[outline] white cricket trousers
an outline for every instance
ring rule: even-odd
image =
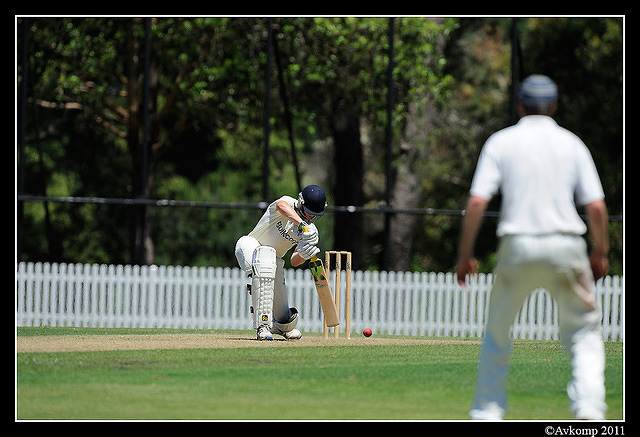
[[[284,270],[284,260],[280,258],[276,258],[276,262],[277,266],[273,300],[273,316],[275,320],[282,321],[287,321],[291,315],[288,302],[288,296],[285,283]],[[245,235],[238,240],[235,247],[235,253],[239,267],[251,276],[255,249],[261,244],[253,237]]]
[[[535,289],[539,287],[546,289],[556,301],[558,308],[559,337],[570,358],[572,373],[567,389],[571,411],[576,418],[604,419],[606,411],[604,377],[604,347],[601,330],[601,311],[596,303],[595,287],[588,257],[586,243],[581,236],[561,234],[539,236],[517,235],[501,237],[499,245],[494,284],[491,291],[488,316],[480,354],[475,397],[470,412],[471,419],[501,420],[507,408],[507,383],[512,347],[510,328],[525,299]]]

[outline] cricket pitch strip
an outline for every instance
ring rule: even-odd
[[[257,341],[254,334],[238,333],[232,334],[169,334],[147,335],[66,335],[38,336],[22,336],[16,338],[16,352],[72,352],[126,350],[190,349],[239,348],[268,347],[354,346],[414,345],[427,344],[477,344],[481,342],[473,339],[427,339],[419,337],[413,338],[385,338],[373,336],[368,338],[353,334],[351,339],[341,338],[332,338],[326,339],[321,336],[307,335],[298,340],[286,340],[279,336],[274,336],[274,341]]]

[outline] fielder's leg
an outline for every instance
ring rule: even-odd
[[[570,400],[570,409],[576,419],[583,419],[604,420],[607,409],[605,401],[605,383],[604,379],[605,361],[605,355],[600,322],[602,315],[599,307],[590,307],[595,299],[585,300],[582,296],[586,294],[590,294],[595,297],[591,276],[587,277],[582,273],[576,273],[568,282],[579,292],[571,292],[565,289],[565,293],[555,293],[559,308],[560,339],[570,356],[572,372],[572,376],[566,390]]]
[[[499,420],[503,419],[507,406],[507,385],[512,349],[512,343],[510,329],[517,313],[530,290],[529,286],[531,279],[536,277],[535,273],[530,272],[525,263],[521,265],[518,261],[522,258],[519,254],[519,245],[513,245],[512,240],[503,238],[500,243],[496,271],[496,277],[490,295],[489,313],[484,333],[484,338],[480,353],[476,383],[476,390],[470,415],[473,420]]]
[[[475,393],[472,407],[469,413],[473,420],[502,420],[507,408],[507,383],[509,371],[509,365],[512,352],[512,343],[510,335],[510,329],[517,311],[522,301],[516,301],[510,293],[510,289],[500,284],[500,279],[504,280],[504,274],[498,276],[491,291],[489,312],[479,358]]]
[[[570,402],[570,409],[576,419],[587,419],[604,420],[607,409],[605,401],[605,355],[601,327],[602,313],[596,297],[596,292],[587,252],[586,241],[581,237],[557,236],[557,248],[552,253],[556,256],[557,272],[554,282],[546,286],[558,303],[560,340],[570,356],[572,372],[571,380],[566,387]]]
[[[274,340],[271,331],[273,325],[273,304],[274,288],[276,273],[276,252],[274,248],[267,246],[258,246],[254,253],[251,292],[253,308],[253,326],[257,331],[257,340]]]

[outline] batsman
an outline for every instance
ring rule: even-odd
[[[289,307],[288,298],[284,275],[284,257],[291,249],[295,248],[290,258],[291,266],[298,267],[321,251],[317,246],[319,240],[318,231],[314,222],[324,214],[327,205],[325,191],[317,185],[308,185],[298,195],[297,199],[286,195],[272,202],[251,232],[239,238],[235,247],[235,254],[239,265],[250,277],[250,290],[252,302],[253,326],[257,333],[257,340],[273,340],[273,334],[280,335],[289,340],[299,339],[303,336],[296,327],[298,320],[298,309]]]

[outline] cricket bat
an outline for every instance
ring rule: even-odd
[[[330,286],[322,260],[315,256],[310,259],[309,264],[324,315],[327,327],[334,327],[339,325],[339,318]]]
[[[334,327],[339,325],[339,319],[335,303],[325,269],[322,260],[316,256],[314,256],[309,260],[309,265],[313,278],[315,286],[317,291],[327,327]],[[306,224],[303,223],[302,229],[303,233],[308,231]]]

